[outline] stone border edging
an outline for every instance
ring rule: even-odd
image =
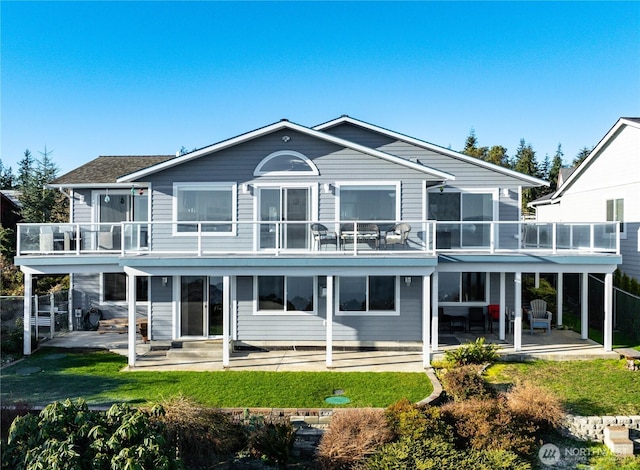
[[[623,426],[631,430],[640,432],[640,415],[597,416],[586,416],[572,415],[568,414],[565,418],[563,428],[565,432],[578,439],[604,442],[604,429],[612,425]]]

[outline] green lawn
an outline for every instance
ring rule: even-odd
[[[523,363],[499,363],[492,366],[487,370],[486,375],[488,381],[495,384],[509,384],[519,379],[530,380],[555,392],[562,400],[568,412],[580,415],[611,415],[640,414],[640,371],[630,371],[625,368],[626,360],[586,360],[584,361],[538,361]]]
[[[426,375],[421,373],[296,372],[120,372],[126,364],[126,357],[106,352],[73,353],[58,349],[44,348],[19,363],[2,370],[0,398],[3,404],[25,402],[30,405],[44,405],[56,400],[81,397],[92,405],[107,405],[117,402],[126,402],[137,405],[151,404],[181,394],[205,406],[218,407],[247,407],[310,408],[333,407],[323,402],[326,397],[332,395],[334,389],[342,389],[351,402],[348,406],[361,407],[385,407],[404,397],[415,402],[427,397],[432,392],[432,386]]]

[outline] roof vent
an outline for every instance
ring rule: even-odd
[[[283,118],[279,121],[283,122],[282,121],[286,122],[290,121],[286,118]]]

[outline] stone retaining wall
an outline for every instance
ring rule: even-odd
[[[567,415],[564,426],[566,431],[574,437],[585,440],[590,440],[604,442],[604,429],[611,425],[620,425],[636,432],[640,432],[640,415],[620,416],[583,416]]]

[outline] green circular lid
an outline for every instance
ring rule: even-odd
[[[344,396],[331,396],[326,398],[325,397],[325,402],[334,405],[341,405],[345,404],[350,403],[350,399]]]

